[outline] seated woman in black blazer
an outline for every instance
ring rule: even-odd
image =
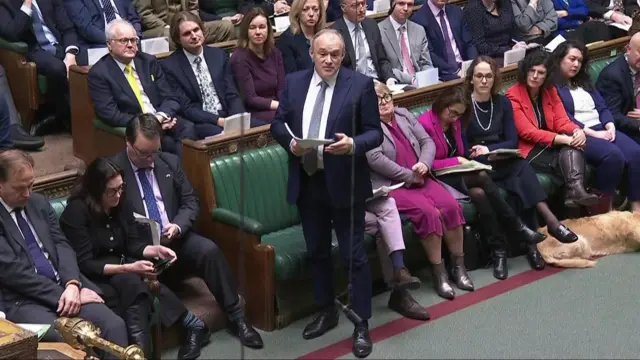
[[[122,199],[124,187],[123,172],[116,164],[106,159],[99,158],[89,165],[81,181],[73,193],[60,219],[61,228],[75,250],[81,272],[103,290],[105,303],[126,321],[130,343],[140,345],[146,356],[150,356],[151,346],[149,327],[149,320],[153,297],[143,277],[159,275],[154,272],[154,262],[145,259],[158,258],[162,260],[173,257],[172,263],[177,259],[174,251],[161,245],[152,245],[150,240],[140,238],[132,211]],[[209,337],[209,332],[202,321],[189,312],[172,291],[161,284],[160,301],[162,310],[159,317],[166,328],[180,322],[185,328],[187,337],[179,351],[178,359],[193,359],[199,356],[202,343]]]
[[[281,51],[283,58],[286,73],[290,73],[306,69],[310,69],[313,65],[311,57],[309,53],[310,46],[310,42],[314,35],[325,27],[325,3],[321,0],[294,0],[289,14],[290,26],[286,31],[282,33],[276,43],[276,47]]]

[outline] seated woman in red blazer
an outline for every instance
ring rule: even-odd
[[[540,51],[536,51],[527,55],[520,64],[518,72],[518,83],[509,89],[506,94],[513,106],[514,118],[519,139],[518,145],[522,155],[529,160],[536,171],[548,174],[558,186],[567,185],[565,193],[565,206],[592,206],[598,202],[598,197],[587,192],[584,187],[584,176],[585,162],[583,149],[586,143],[585,131],[569,119],[556,89],[548,77],[547,55]]]

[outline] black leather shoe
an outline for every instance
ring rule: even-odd
[[[499,250],[494,250],[492,253],[493,275],[496,279],[503,280],[507,278],[508,276],[507,259],[507,255],[505,250],[501,249]]]
[[[18,124],[13,124],[15,125],[11,125],[11,129],[10,131],[12,140],[15,148],[22,150],[28,151],[32,151],[37,150],[43,147],[45,143],[44,138],[30,135]]]
[[[389,308],[408,318],[418,320],[425,321],[430,319],[430,315],[425,308],[418,303],[411,295],[407,289],[395,289],[391,292],[388,304]]]
[[[189,329],[186,334],[185,339],[182,345],[179,350],[178,355],[178,359],[196,359],[200,356],[201,352],[201,348],[207,344],[210,340],[210,331],[206,327],[199,329]]]
[[[369,335],[368,326],[364,324],[356,326],[354,330],[352,337],[353,341],[352,351],[355,356],[359,358],[364,358],[368,356],[372,351],[372,343],[371,339]]]
[[[331,307],[322,311],[315,317],[313,321],[306,326],[303,331],[303,338],[308,340],[309,339],[313,339],[321,336],[338,325],[338,321],[339,317],[338,311],[335,307]]]
[[[532,269],[538,270],[542,270],[545,266],[545,262],[542,256],[538,250],[536,245],[527,245],[527,249],[526,256],[530,265]]]
[[[250,348],[259,349],[263,348],[263,341],[260,335],[247,321],[244,317],[239,319],[234,322],[230,323],[229,328],[230,333],[235,336],[239,338],[241,343],[245,346]]]
[[[536,231],[534,231],[529,228],[523,223],[520,221],[517,222],[515,232],[519,238],[523,241],[528,244],[536,244],[541,242],[545,240],[547,236]]]
[[[30,136],[42,136],[50,134],[59,131],[60,127],[58,122],[54,116],[48,116],[37,123],[32,125],[30,131]]]
[[[569,228],[562,224],[560,224],[558,228],[554,229],[548,228],[548,232],[559,241],[563,243],[572,243],[578,240],[578,236],[573,232]]]

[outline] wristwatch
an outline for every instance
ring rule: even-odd
[[[80,289],[82,289],[82,283],[80,281],[76,280],[70,280],[65,284],[65,288],[69,286],[70,285],[75,285]]]
[[[79,49],[73,48],[71,49],[70,49],[66,52],[71,54],[73,55],[77,55],[79,51],[77,50]]]

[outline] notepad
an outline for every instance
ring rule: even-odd
[[[224,123],[224,128],[223,130],[224,134],[237,133],[250,129],[251,114],[246,112],[237,114],[225,118]]]
[[[545,50],[549,52],[553,52],[557,46],[566,41],[566,39],[561,35],[559,35],[557,36],[545,46]]]
[[[508,65],[516,64],[520,61],[523,60],[526,54],[526,49],[524,48],[517,48],[519,49],[514,49],[506,51],[504,54],[503,63],[503,67],[510,66]]]
[[[155,55],[163,53],[169,53],[169,41],[167,37],[156,37],[158,38],[153,38],[141,40],[141,52],[147,53],[151,55]]]
[[[278,17],[274,17],[274,20],[276,32],[283,32],[289,28],[290,26],[290,21],[289,16],[276,16]]]
[[[466,60],[468,61],[463,61],[461,65],[461,77],[463,78],[466,76],[468,69],[473,61],[474,60]]]
[[[419,88],[437,84],[439,83],[439,72],[438,68],[430,68],[416,73],[416,83]]]
[[[387,12],[390,8],[390,1],[388,0],[374,0],[373,5],[373,12],[376,13]]]

